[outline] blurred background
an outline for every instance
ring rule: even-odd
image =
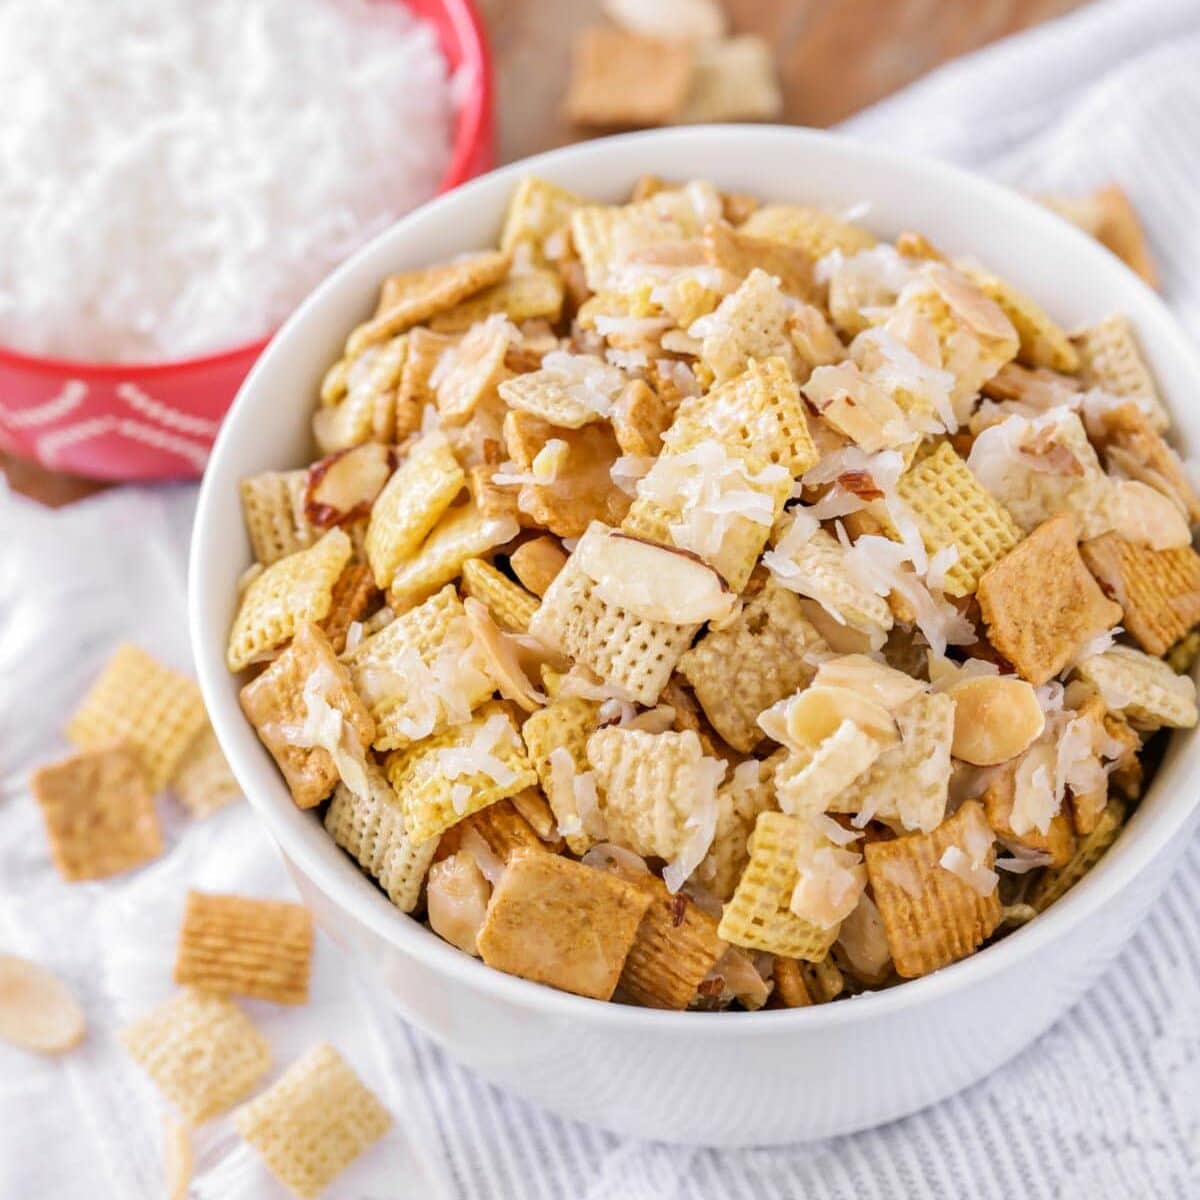
[[[726,36],[750,35],[762,41],[778,91],[761,111],[775,110],[779,121],[829,128],[899,90],[949,60],[1085,5],[1083,0],[799,0],[725,0]],[[614,3],[605,8],[601,0],[478,0],[477,7],[489,42],[493,71],[494,162],[498,165],[609,130],[571,121],[565,107],[575,47],[590,29],[614,25],[613,16],[663,9],[666,22],[687,20],[689,5]],[[0,447],[0,469],[16,492],[57,507],[95,492],[102,485],[16,457]]]

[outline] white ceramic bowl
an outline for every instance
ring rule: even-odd
[[[1121,310],[1131,317],[1175,416],[1184,450],[1200,445],[1200,408],[1188,402],[1200,387],[1200,362],[1160,300],[1114,257],[1063,221],[1008,191],[949,167],[795,128],[702,126],[593,141],[540,156],[460,187],[398,222],[324,282],[276,336],[245,383],[217,439],[198,505],[190,569],[191,633],[201,685],[219,740],[246,794],[282,849],[301,893],[322,926],[391,994],[403,1015],[483,1077],[563,1114],[643,1137],[721,1145],[777,1143],[854,1131],[906,1114],[970,1085],[1020,1051],[1064,1012],[1114,957],[1165,882],[1194,822],[1200,740],[1177,735],[1137,815],[1101,865],[1048,913],[975,957],[894,989],[823,1007],[742,1014],[667,1013],[591,1001],[501,974],[454,949],[393,907],[330,840],[313,815],[299,811],[237,704],[237,682],[225,670],[224,653],[239,576],[251,560],[237,496],[239,479],[262,470],[300,465],[310,460],[309,420],[319,381],[350,328],[369,313],[384,275],[494,244],[507,200],[522,173],[535,172],[590,197],[617,200],[643,172],[676,179],[706,178],[721,188],[842,209],[868,200],[867,223],[886,236],[918,229],[952,254],[974,254],[1032,293],[1068,327]]]

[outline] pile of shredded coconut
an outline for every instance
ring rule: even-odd
[[[269,333],[323,275],[362,242],[435,192],[449,161],[454,119],[453,86],[434,31],[393,0],[58,0],[7,0],[0,8],[0,65],[5,111],[0,138],[0,343],[27,352],[109,361],[177,358],[226,348]]]

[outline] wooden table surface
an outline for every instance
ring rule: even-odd
[[[788,122],[827,127],[906,84],[948,59],[1079,6],[1084,0],[725,0],[733,31],[760,33],[774,45]],[[507,162],[578,138],[561,117],[561,101],[566,87],[573,36],[583,27],[603,19],[600,0],[477,0],[489,31],[496,81],[498,162]],[[98,490],[97,484],[50,472],[0,453],[0,467],[15,490],[57,507]]]

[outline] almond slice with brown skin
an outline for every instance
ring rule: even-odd
[[[395,467],[395,453],[390,447],[376,443],[367,443],[331,455],[309,466],[305,496],[305,515],[314,526],[326,528],[366,516]]]
[[[84,1013],[69,989],[52,973],[32,962],[13,955],[0,954],[0,1038],[23,1048],[50,1053],[66,1050],[82,1040],[86,1027]]]

